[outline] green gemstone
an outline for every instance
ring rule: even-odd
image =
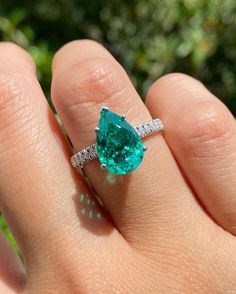
[[[142,161],[144,154],[144,146],[139,136],[133,127],[120,116],[113,112],[107,109],[102,109],[98,127],[99,127],[99,131],[97,133],[97,150],[99,159],[102,164],[105,164],[107,170],[112,173],[117,174],[126,174],[131,172],[139,166]]]

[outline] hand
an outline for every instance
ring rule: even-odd
[[[225,106],[199,82],[183,74],[170,74],[155,82],[149,91],[144,105],[122,68],[102,46],[92,41],[72,41],[63,47],[55,56],[52,68],[52,99],[74,148],[79,150],[95,141],[94,129],[98,124],[100,106],[107,105],[113,111],[127,115],[127,121],[134,125],[145,122],[153,117],[161,117],[165,126],[164,138],[159,133],[143,139],[148,149],[141,165],[131,174],[124,176],[112,176],[100,169],[97,160],[86,164],[85,170],[94,188],[102,200],[104,207],[99,204],[85,180],[70,165],[71,152],[69,145],[48,105],[36,78],[35,67],[29,55],[15,44],[0,43],[0,207],[21,249],[25,266],[25,270],[2,237],[0,262],[1,292],[5,294],[18,292],[31,293],[192,293],[236,293],[236,127],[235,120]]]

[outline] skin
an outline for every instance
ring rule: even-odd
[[[157,134],[143,139],[148,148],[142,165],[131,174],[124,176],[111,176],[105,171],[100,170],[98,161],[89,162],[85,168],[90,181],[101,198],[99,202],[86,181],[70,165],[71,150],[67,141],[47,103],[36,77],[35,66],[30,56],[22,49],[11,43],[0,43],[0,208],[22,251],[24,266],[2,237],[0,239],[0,293],[213,293],[236,294],[236,123],[228,109],[198,81],[186,75],[173,73],[161,78],[151,86],[144,105],[120,64],[99,44],[89,40],[73,41],[61,48],[55,55],[52,66],[52,99],[75,150],[79,150],[95,141],[94,129],[97,125],[101,106],[105,105],[115,112],[126,115],[128,122],[135,125],[159,116],[165,124],[164,136]]]

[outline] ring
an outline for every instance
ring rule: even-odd
[[[164,126],[161,120],[157,118],[139,125],[134,128],[126,121],[125,115],[121,116],[109,110],[109,107],[102,106],[99,124],[95,129],[96,135],[96,143],[93,144],[74,154],[71,158],[72,165],[77,169],[83,169],[84,164],[94,159],[98,158],[101,164],[101,168],[106,170],[114,174],[126,174],[131,172],[137,168],[141,163],[144,157],[144,153],[147,149],[140,138],[142,138],[157,132],[161,132],[164,130]]]

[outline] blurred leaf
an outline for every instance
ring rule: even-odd
[[[20,253],[20,251],[18,245],[17,245],[15,240],[8,227],[6,224],[4,219],[2,215],[0,213],[0,227],[3,232],[7,238],[10,244],[18,253],[19,255]]]

